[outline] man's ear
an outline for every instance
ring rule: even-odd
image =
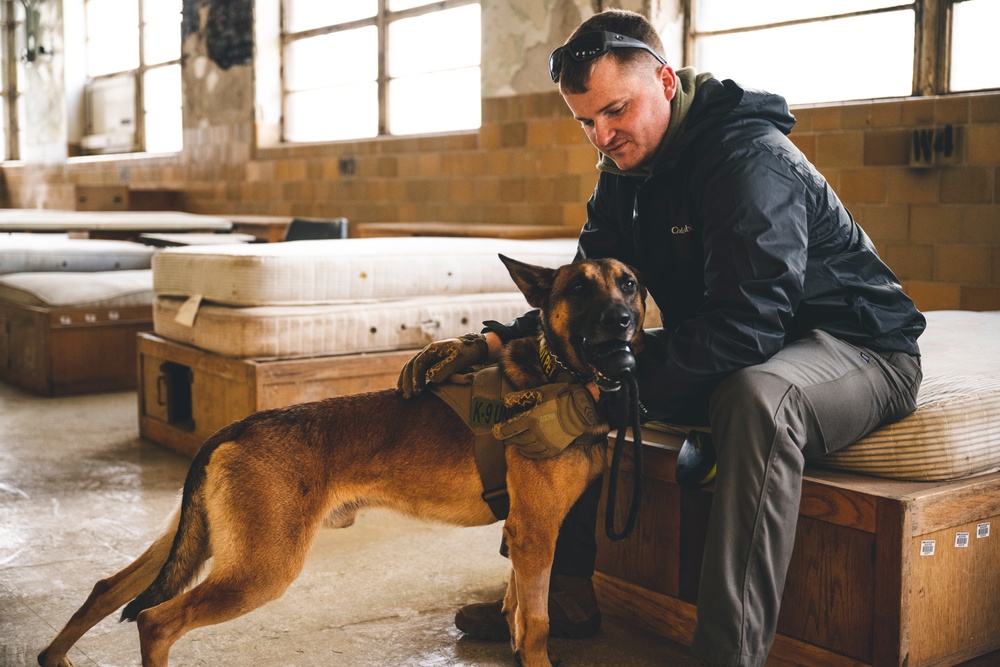
[[[497,254],[505,265],[515,283],[525,297],[530,306],[537,308],[544,308],[546,298],[551,290],[556,272],[554,269],[536,266],[521,262],[507,257],[502,254]]]
[[[664,93],[667,101],[670,102],[676,96],[678,82],[674,70],[668,65],[665,64],[660,66],[659,75],[664,88]]]

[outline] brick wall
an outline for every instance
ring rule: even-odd
[[[945,309],[1000,310],[1000,95],[970,95],[797,109],[793,140],[824,174],[875,243],[879,251],[921,308],[928,310]],[[940,137],[948,125],[953,129],[953,155],[935,154],[933,166],[910,166],[914,132],[938,131]]]
[[[2,166],[8,202],[13,207],[71,207],[73,184],[114,184],[181,189],[187,210],[204,213],[321,216],[345,216],[355,222],[421,221],[523,225],[563,224],[571,234],[585,221],[585,203],[594,187],[596,154],[556,93],[545,93],[486,99],[483,103],[483,126],[479,132],[430,137],[398,138],[255,150],[251,123],[185,130],[185,150],[177,156],[138,158],[77,158],[56,164],[18,164]],[[1000,93],[799,108],[793,140],[825,174],[922,309],[1000,309]],[[910,167],[913,130],[941,129],[951,124],[955,151],[949,158],[939,154],[933,167]]]

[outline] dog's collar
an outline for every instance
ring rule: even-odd
[[[539,341],[539,360],[544,373],[550,382],[554,382],[560,372],[566,373],[576,380],[583,382],[588,380],[566,367],[550,349],[543,334]]]

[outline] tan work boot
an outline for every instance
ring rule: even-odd
[[[550,627],[549,636],[564,638],[584,638],[594,636],[599,630],[601,618],[590,577],[573,577],[562,575],[554,575],[550,582],[548,605]],[[498,641],[509,641],[510,637],[508,621],[502,610],[502,600],[492,602],[475,603],[464,606],[456,613],[455,626],[468,635],[478,639]]]

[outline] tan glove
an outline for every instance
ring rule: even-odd
[[[484,335],[476,333],[469,333],[456,338],[447,339],[429,344],[406,363],[400,373],[397,383],[397,389],[406,398],[410,398],[421,393],[427,382],[441,382],[454,373],[468,370],[472,366],[485,363],[488,359],[488,345]]]
[[[528,410],[492,427],[493,436],[509,445],[516,446],[523,455],[529,458],[549,458],[557,455],[590,427],[600,422],[591,394],[582,383],[554,383],[507,395],[503,400],[507,407],[533,406]]]

